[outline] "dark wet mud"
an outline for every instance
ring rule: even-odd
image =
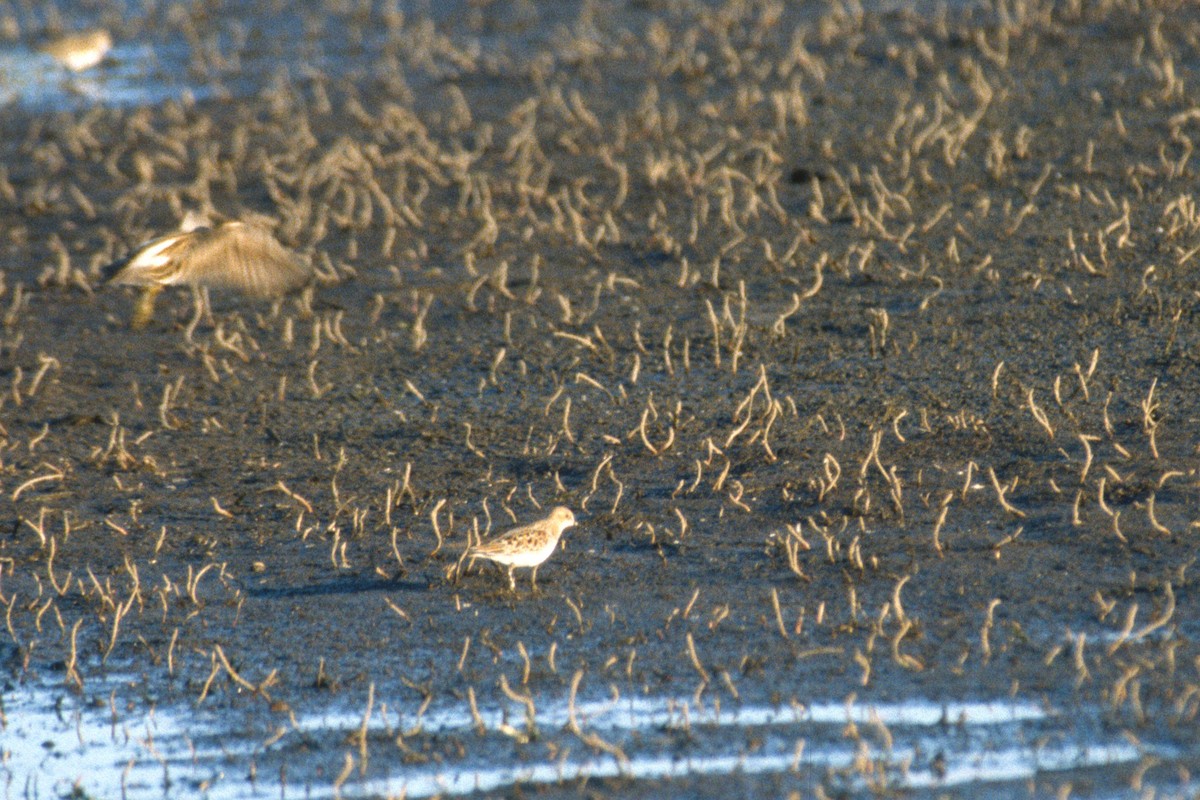
[[[0,116],[0,581],[6,729],[26,737],[30,691],[104,720],[175,719],[186,745],[159,753],[163,777],[125,787],[132,796],[534,793],[555,796],[737,796],[986,793],[997,795],[1194,793],[1200,692],[1200,616],[1195,588],[1200,411],[1196,396],[1200,237],[1194,158],[1200,16],[1190,5],[1121,3],[903,9],[744,3],[603,3],[464,7],[459,14],[347,4],[288,19],[230,4],[191,4],[108,22],[117,38],[188,42],[193,97],[146,108],[96,105],[39,114],[13,105]],[[216,292],[202,315],[186,291],[164,294],[147,329],[130,329],[134,293],[97,285],[102,268],[140,242],[173,228],[190,208],[269,219],[281,241],[312,258],[322,277],[313,300],[268,304]],[[523,571],[514,594],[494,564],[454,570],[468,542],[543,515],[553,505],[569,505],[579,520],[531,587]],[[76,784],[46,776],[73,757],[62,733],[44,761],[2,744],[7,796],[61,796]],[[1030,709],[1028,725],[970,728],[953,710],[923,728],[901,719],[912,703]],[[969,771],[1019,737],[1031,761]],[[87,770],[116,794],[128,754]],[[837,725],[803,715],[824,704],[848,709]],[[605,702],[627,715],[607,724]]]

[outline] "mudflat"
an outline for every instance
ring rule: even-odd
[[[1192,5],[1030,3],[906,8],[726,1],[463,5],[452,14],[348,3],[279,20],[267,11],[172,6],[112,23],[115,41],[186,42],[193,95],[149,107],[89,103],[58,112],[9,107],[0,118],[0,643],[7,728],[26,737],[30,693],[140,732],[156,713],[204,749],[146,747],[71,775],[71,727],[0,763],[12,795],[107,794],[137,762],[165,777],[132,785],[133,796],[528,793],[633,797],[893,793],[1194,792],[1200,686],[1197,560],[1200,418],[1197,390],[1200,223],[1193,144],[1199,130],[1200,13]],[[102,267],[178,224],[190,209],[261,221],[320,274],[314,295],[271,304],[232,293],[165,292],[146,328],[130,328],[135,291],[99,285]],[[467,546],[558,507],[577,517],[532,587],[491,564],[459,565]],[[1021,744],[992,770],[980,764],[1015,738]]]

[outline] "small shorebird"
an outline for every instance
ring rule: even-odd
[[[466,554],[470,558],[484,558],[506,566],[511,591],[516,589],[514,570],[518,567],[532,567],[532,586],[536,591],[536,576],[539,566],[548,559],[555,549],[565,529],[576,524],[573,512],[568,508],[559,506],[553,509],[547,518],[509,531],[469,549]]]
[[[155,299],[165,286],[180,285],[234,289],[263,298],[279,297],[301,288],[313,278],[313,268],[281,244],[264,228],[238,221],[226,221],[213,228],[191,227],[186,221],[182,230],[146,242],[126,258],[108,266],[104,271],[109,283],[144,287],[137,304],[131,325],[135,328],[143,327],[152,317]]]
[[[103,29],[95,29],[76,33],[63,35],[45,43],[38,48],[48,54],[65,67],[76,72],[87,70],[101,62],[113,46],[113,40],[108,31]]]

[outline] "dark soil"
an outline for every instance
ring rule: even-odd
[[[470,7],[443,20],[348,6],[275,31],[272,14],[201,2],[114,25],[116,37],[191,37],[193,77],[213,96],[159,107],[0,114],[0,580],[5,678],[16,686],[36,676],[80,693],[112,671],[139,675],[148,703],[225,709],[264,734],[332,701],[362,709],[369,687],[391,707],[505,697],[500,678],[518,694],[563,698],[580,671],[580,694],[702,695],[726,702],[1007,698],[1040,699],[1102,727],[1173,748],[1149,779],[1199,766],[1200,602],[1193,583],[1197,546],[1200,213],[1192,142],[1200,128],[1200,12],[1170,3],[1035,4],[921,13],[759,3],[604,2]],[[310,310],[214,293],[212,313],[194,326],[188,293],[164,294],[149,328],[129,328],[134,293],[96,285],[103,265],[206,206],[226,215],[266,214],[283,242],[312,256],[324,276]],[[570,505],[580,520],[531,587],[484,563],[449,576],[470,538],[542,516],[552,505]],[[493,748],[497,759],[554,761],[556,745],[590,748],[562,730],[535,740],[373,739],[371,770]],[[558,789],[604,795],[778,794],[793,784],[778,775],[723,777],[720,783],[610,781]],[[330,784],[358,743],[282,739],[260,771]],[[1148,779],[1117,770],[1083,782],[1099,790]],[[1037,785],[1049,793],[1073,780],[1069,772]]]

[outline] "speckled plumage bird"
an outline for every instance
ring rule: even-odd
[[[564,530],[576,524],[573,512],[568,508],[559,506],[553,509],[547,518],[509,531],[471,548],[466,555],[471,558],[484,558],[506,566],[511,590],[516,590],[514,570],[519,567],[532,567],[532,586],[536,590],[536,576],[538,567],[555,551]]]
[[[134,314],[133,327],[140,327],[151,319],[155,298],[165,286],[176,285],[235,289],[244,293],[264,298],[280,297],[303,287],[313,278],[313,267],[277,241],[267,229],[238,221],[226,221],[212,228],[200,227],[186,229],[154,239],[142,245],[127,258],[110,265],[105,271],[109,283],[145,287]]]

